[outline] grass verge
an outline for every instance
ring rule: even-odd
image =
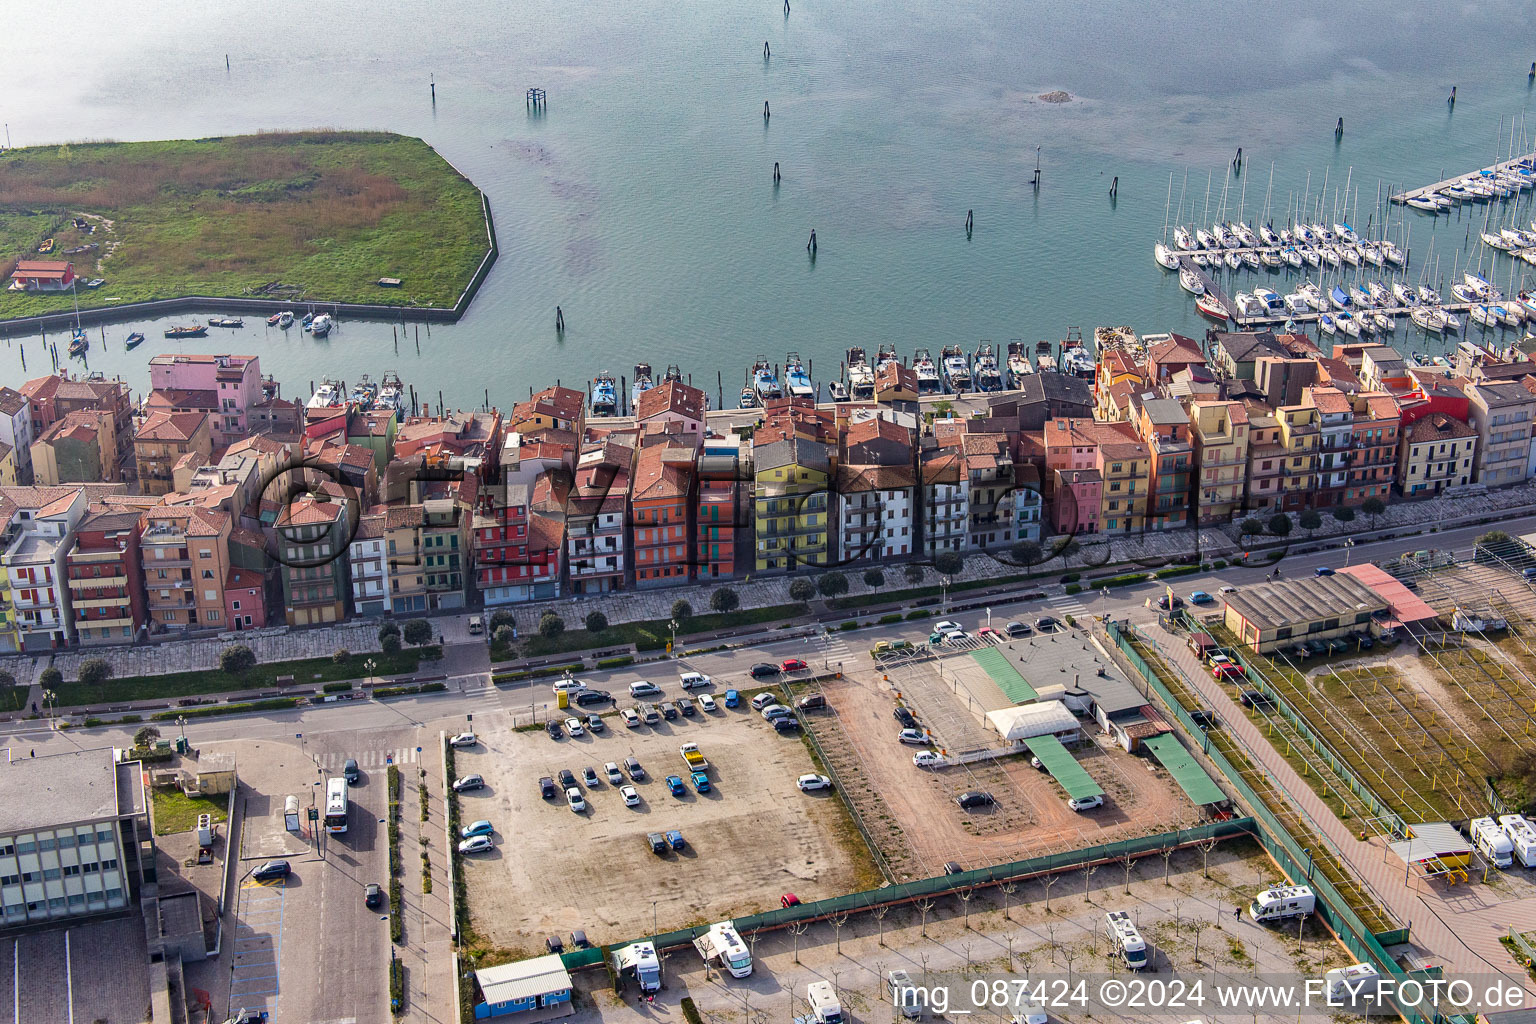
[[[227,818],[225,801],[199,796],[187,796],[178,789],[156,787],[152,793],[152,800],[155,835],[160,836],[189,831],[196,827],[198,817],[202,814],[209,814],[214,822],[222,822]]]
[[[524,638],[513,648],[492,647],[492,661],[514,657],[519,646],[521,656],[540,656],[633,644],[642,651],[663,649],[671,636],[669,620],[659,619],[612,625],[596,633],[570,628],[550,638],[535,634]],[[679,633],[696,634],[771,622],[803,616],[808,611],[805,604],[793,603],[762,608],[696,615],[679,624]]]

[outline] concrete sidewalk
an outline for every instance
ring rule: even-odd
[[[403,1012],[395,1020],[415,1024],[457,1024],[451,934],[452,906],[446,859],[452,854],[443,847],[446,807],[443,794],[441,749],[434,736],[423,745],[423,761],[402,768],[401,795],[402,943],[393,948],[405,968],[405,996]],[[422,893],[421,852],[428,853],[431,863],[432,893]],[[420,791],[428,792],[429,820],[420,821]]]

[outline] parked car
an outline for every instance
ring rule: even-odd
[[[1102,794],[1096,794],[1091,796],[1079,798],[1071,798],[1068,802],[1070,808],[1075,811],[1083,811],[1099,807],[1105,802]]]
[[[750,706],[755,710],[760,711],[772,704],[777,703],[777,696],[771,691],[764,691],[755,695],[750,702]]]
[[[957,862],[951,861],[943,864],[943,870],[945,874],[958,874],[963,872],[963,866]]]
[[[1175,595],[1171,597],[1171,601],[1169,595],[1165,594],[1157,599],[1156,606],[1160,609],[1165,610],[1176,610],[1184,606],[1184,601]]]
[[[669,702],[662,702],[658,705],[658,709],[665,720],[675,720],[678,716],[678,709],[674,703]]]
[[[1273,698],[1261,691],[1252,689],[1242,691],[1239,697],[1241,704],[1246,707],[1258,709],[1268,709],[1274,707]]]
[[[1030,758],[1030,763],[1031,767],[1038,771],[1047,771],[1046,767],[1039,757],[1032,755]]]
[[[476,774],[469,774],[457,780],[453,784],[453,789],[457,792],[464,792],[483,788],[484,784],[483,776]]]
[[[465,748],[475,746],[478,741],[474,732],[465,732],[454,735],[450,740],[450,745],[456,748]]]
[[[826,707],[826,699],[824,695],[820,693],[812,693],[801,697],[796,703],[796,707],[802,710],[820,709]]]
[[[1351,644],[1342,638],[1335,638],[1327,641],[1328,647],[1331,654],[1339,654],[1348,653],[1351,648]]]
[[[926,746],[929,741],[927,737],[921,729],[913,728],[907,728],[901,730],[898,734],[898,740],[902,743],[915,745]]]
[[[798,719],[792,715],[787,716],[783,716],[773,719],[771,723],[775,730],[781,733],[785,733],[799,730],[801,725]]]
[[[620,710],[620,717],[626,727],[631,728],[638,728],[642,722],[639,715],[633,708],[626,708]]]
[[[372,909],[376,909],[383,905],[384,899],[382,887],[377,883],[368,883],[365,889],[365,907]]]
[[[943,757],[936,752],[931,750],[925,750],[913,755],[912,759],[914,766],[922,768],[939,766],[944,763]]]
[[[781,894],[781,907],[787,909],[801,904],[800,899],[793,893]]]
[[[900,723],[903,728],[918,728],[918,720],[906,706],[902,705],[897,705],[893,710],[893,717]]]
[[[710,677],[702,673],[690,671],[681,674],[679,680],[681,688],[685,690],[708,687],[712,681]]]
[[[551,739],[561,739],[563,732],[560,723],[554,720],[549,720],[546,725],[546,730]]]
[[[600,785],[600,779],[595,768],[591,766],[587,766],[583,770],[582,776],[584,784],[590,789]]]
[[[545,941],[547,952],[553,954],[559,954],[564,952],[564,943],[558,935],[552,935],[547,937]]]
[[[792,715],[793,713],[790,708],[780,704],[771,704],[761,709],[761,715],[764,720],[770,723],[779,718]]]
[[[288,861],[279,859],[265,862],[252,872],[252,878],[258,881],[263,881],[281,878],[287,878],[291,873],[291,867]]]
[[[668,844],[671,849],[675,851],[683,850],[688,844],[680,830],[673,829],[666,831],[665,836]]]
[[[1536,566],[1523,568],[1521,575],[1525,581],[1536,581]]]
[[[1238,589],[1236,586],[1230,585],[1225,585],[1219,588],[1219,593],[1226,594],[1236,593]]]
[[[1198,590],[1193,592],[1189,596],[1190,604],[1199,605],[1215,604],[1215,598],[1207,592]]]
[[[587,810],[587,805],[583,795],[580,789],[576,787],[571,787],[566,790],[566,797],[569,809],[574,813],[581,813]]]
[[[1302,661],[1311,656],[1311,652],[1303,645],[1298,643],[1285,648],[1282,652],[1298,661]]]
[[[976,638],[990,642],[1001,643],[1004,639],[1002,633],[998,630],[991,627],[983,627],[976,632]]]
[[[591,690],[583,690],[574,696],[574,703],[581,707],[587,707],[613,703],[614,699],[611,693],[607,691]]]
[[[701,710],[705,712],[714,712],[718,710],[718,703],[712,695],[706,693],[698,696],[698,704]]]
[[[1220,680],[1231,679],[1240,680],[1246,677],[1244,671],[1239,665],[1229,662],[1213,666],[1212,672],[1215,678]]]
[[[707,774],[701,771],[696,771],[691,773],[691,780],[695,789],[699,794],[710,792],[711,788],[711,784]]]
[[[660,695],[662,692],[660,688],[649,681],[640,680],[631,683],[629,686],[629,693],[631,697],[637,698]]]
[[[989,792],[982,791],[968,791],[956,796],[957,804],[963,809],[970,809],[991,806],[996,802]]]
[[[661,833],[657,832],[648,832],[646,838],[647,842],[653,854],[660,856],[664,854],[668,848],[665,836]]]
[[[570,769],[561,769],[558,773],[559,782],[562,789],[567,789],[576,785],[576,777]]]
[[[559,791],[556,786],[553,778],[546,776],[539,779],[540,794],[542,799],[553,799],[558,795]]]
[[[832,788],[831,780],[827,776],[818,774],[807,774],[799,777],[797,781],[797,786],[801,792],[812,792]]]
[[[782,661],[780,668],[782,672],[800,671],[808,669],[807,662],[799,658],[787,658]]]
[[[606,732],[606,726],[603,720],[599,715],[593,714],[586,715],[585,723],[588,731],[595,734]]]
[[[674,797],[683,797],[686,793],[686,787],[681,777],[676,775],[668,775],[664,781],[670,792]]]
[[[971,639],[971,635],[963,630],[958,630],[945,633],[942,639],[945,644],[954,645],[959,645]]]
[[[488,820],[481,819],[461,828],[461,838],[469,838],[477,836],[488,836],[493,834],[495,830],[493,824]]]
[[[934,631],[941,633],[945,633],[963,630],[962,625],[956,622],[948,620],[944,620],[934,624]]]
[[[624,776],[616,762],[607,762],[604,766],[604,772],[609,782],[614,785],[620,785],[624,780]]]
[[[637,758],[633,756],[628,756],[624,762],[624,768],[631,779],[636,781],[643,780],[647,775]]]
[[[749,673],[752,678],[770,678],[778,675],[780,671],[779,667],[768,663],[757,663],[752,666]]]
[[[1306,641],[1304,643],[1305,648],[1314,655],[1322,655],[1328,653],[1328,645],[1322,641],[1314,639]]]
[[[1360,650],[1371,650],[1375,645],[1375,640],[1367,633],[1351,633],[1347,638],[1357,645]]]
[[[640,797],[636,788],[631,785],[624,785],[619,788],[619,792],[626,806],[632,807],[640,805]]]
[[[458,846],[458,853],[463,854],[471,854],[489,851],[494,848],[494,841],[489,836],[480,836],[461,841]]]
[[[1219,721],[1213,713],[1208,710],[1198,708],[1190,711],[1190,718],[1196,725],[1203,729],[1209,730],[1219,725]]]
[[[681,697],[675,703],[680,713],[685,717],[694,716],[697,710],[694,701],[687,697]]]
[[[738,690],[732,689],[728,689],[725,694],[724,699],[725,706],[728,708],[738,707],[740,699]]]
[[[1059,620],[1052,616],[1041,616],[1036,619],[1034,625],[1035,629],[1041,631],[1054,630],[1060,626]]]
[[[1335,575],[1335,570],[1329,567],[1320,566],[1314,569],[1314,576],[1319,577],[1331,576]]]
[[[1009,637],[1017,638],[1031,635],[1033,631],[1029,625],[1021,621],[1010,621],[1005,627],[1005,631]]]
[[[585,930],[577,929],[571,933],[571,944],[573,949],[583,949],[590,948],[591,944],[584,931]]]
[[[571,737],[578,737],[585,734],[585,728],[581,720],[574,717],[566,718],[564,725]]]

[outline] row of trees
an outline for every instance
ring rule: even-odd
[[[1240,525],[1240,532],[1246,536],[1257,536],[1266,532],[1278,537],[1285,537],[1292,531],[1293,525],[1289,516],[1283,513],[1275,513],[1265,522],[1256,517],[1245,518]],[[1321,514],[1314,509],[1301,511],[1296,522],[1311,536],[1323,523]],[[1377,517],[1386,511],[1386,503],[1377,497],[1369,497],[1361,505],[1360,510],[1371,518],[1371,529],[1375,528]],[[1341,524],[1355,521],[1356,513],[1352,507],[1341,506],[1332,509],[1329,514]]]

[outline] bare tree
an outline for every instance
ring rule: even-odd
[[[1018,883],[1010,881],[1001,884],[999,887],[1003,894],[1003,914],[1006,922],[1011,921],[1010,912],[1010,903],[1012,895],[1018,890]]]
[[[1198,964],[1201,963],[1200,956],[1200,946],[1201,936],[1207,925],[1203,920],[1196,919],[1193,924],[1193,928],[1195,935],[1194,958],[1194,963]]]
[[[926,923],[929,914],[934,907],[934,901],[930,899],[924,899],[919,902],[918,906],[921,913],[921,929],[920,934],[926,938]]]
[[[1004,936],[1008,952],[1008,971],[1012,973],[1014,960],[1013,947],[1016,936],[1012,932]]]
[[[1050,891],[1053,885],[1059,881],[1059,876],[1055,874],[1048,874],[1042,878],[1042,883],[1045,890],[1045,905],[1044,909],[1047,914],[1051,913],[1050,898]]]
[[[872,909],[873,915],[877,921],[878,929],[878,935],[877,944],[883,946],[883,923],[884,919],[890,910],[890,904],[882,904]]]
[[[835,915],[830,918],[830,922],[834,929],[836,940],[835,952],[840,955],[840,938],[842,929],[846,924],[848,920],[848,915],[846,912],[839,915]]]
[[[973,942],[968,940],[961,943],[962,948],[966,956],[966,965],[968,971],[972,962]]]
[[[1161,848],[1159,852],[1164,861],[1165,867],[1165,885],[1171,885],[1170,878],[1171,858],[1176,850],[1172,845]]]
[[[1055,938],[1055,923],[1047,925],[1048,938],[1051,948],[1052,963],[1056,962],[1056,955],[1058,948]]]
[[[798,944],[800,936],[808,929],[808,923],[803,921],[797,921],[788,925],[788,929],[794,937],[793,948],[793,962],[798,964]]]
[[[1209,878],[1208,865],[1208,860],[1211,853],[1217,845],[1218,841],[1215,837],[1202,842],[1198,845],[1202,855],[1202,876],[1207,879]]]
[[[963,918],[964,922],[964,929],[969,930],[968,916],[969,914],[969,904],[975,895],[975,889],[965,889],[957,894],[962,903],[964,912]]]
[[[1092,902],[1091,897],[1091,877],[1098,870],[1099,866],[1096,862],[1087,862],[1083,867],[1083,872],[1085,880],[1085,885],[1084,896],[1085,902]]]
[[[1135,862],[1135,858],[1131,852],[1128,851],[1120,857],[1124,871],[1124,890],[1127,895],[1130,895],[1129,884],[1129,878]]]
[[[1021,968],[1021,972],[1027,977],[1032,966],[1034,957],[1032,950],[1027,949],[1019,951],[1018,960]]]
[[[1072,976],[1072,970],[1073,962],[1080,952],[1080,951],[1072,947],[1067,947],[1063,949],[1063,955],[1066,961],[1068,972],[1068,983],[1070,984]]]

